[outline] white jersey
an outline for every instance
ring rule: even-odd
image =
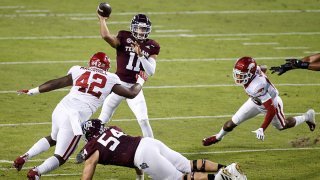
[[[259,66],[258,65],[257,70],[255,76],[251,82],[250,81],[249,85],[245,86],[245,91],[255,104],[260,105],[260,106],[269,99],[271,98],[274,100],[278,95],[279,94],[277,89],[275,87],[269,80],[266,75],[262,72]]]
[[[73,85],[68,95],[65,96],[60,103],[67,107],[77,110],[81,110],[81,107],[86,106],[90,108],[93,113],[101,106],[106,97],[110,94],[112,89],[115,84],[121,84],[119,77],[113,73],[107,72],[101,69],[93,67],[89,67],[73,66],[67,73],[72,75]]]

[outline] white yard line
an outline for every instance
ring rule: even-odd
[[[185,88],[202,88],[219,87],[232,87],[239,86],[241,85],[229,84],[208,84],[206,85],[189,85],[171,86],[144,86],[144,89],[168,89]],[[285,84],[274,84],[277,86],[313,86],[320,86],[320,84],[291,84],[287,83]],[[12,93],[16,94],[17,92],[14,90],[10,90],[6,91],[0,91],[0,94],[12,94]],[[69,89],[58,89],[53,91],[65,92],[71,90]]]
[[[262,45],[277,45],[280,43],[276,42],[253,42],[255,43],[251,42],[253,43],[249,42],[251,43],[245,42],[247,43],[242,43],[242,44],[247,46]]]
[[[311,150],[320,150],[320,147],[305,147],[303,148],[275,148],[257,149],[251,149],[235,150],[217,151],[196,152],[183,152],[180,154],[189,155],[193,155],[210,154],[220,154],[239,153],[250,153],[261,152],[280,151],[299,151],[304,150],[302,151]],[[13,161],[7,160],[0,160],[0,163],[9,163],[9,164],[13,163]],[[42,162],[46,159],[37,159],[35,160],[28,160],[31,162]],[[11,167],[13,168],[3,168],[1,169],[10,170],[15,170],[15,168]],[[22,169],[29,169],[33,167],[31,167],[25,167]],[[74,160],[76,158],[70,158],[70,160]],[[53,175],[47,175],[50,176],[55,176]],[[71,174],[70,174],[68,175],[73,175]]]
[[[249,38],[214,38],[215,41],[231,41],[246,40],[252,40]]]
[[[245,36],[243,37],[250,36],[298,36],[296,35],[305,36],[316,35],[320,35],[320,32],[277,32],[279,33],[273,32],[275,33],[239,33],[219,34],[165,34],[159,35],[161,34],[155,35],[151,35],[151,38],[172,38],[185,37],[189,38],[204,37],[234,37]],[[98,36],[23,36],[19,37],[0,37],[0,40],[48,40],[67,39],[99,39],[102,37]]]
[[[320,11],[319,9],[310,10],[306,9],[308,10],[235,10],[215,11],[185,11],[165,12],[146,12],[146,14],[151,15],[180,15],[184,14],[184,15],[205,14],[266,14],[293,13],[319,13]],[[51,13],[44,13],[40,14],[0,14],[0,17],[9,17],[7,18],[16,17],[37,17],[41,16],[45,17],[47,16],[66,17],[73,17],[78,16],[76,17],[87,16],[96,16],[95,13],[57,13],[59,14]],[[131,16],[136,14],[139,12],[127,12],[123,13],[113,13],[113,16]],[[10,8],[19,7],[19,6],[0,6],[1,10],[1,7],[6,8]],[[20,7],[24,8],[25,7],[21,6]]]
[[[87,63],[87,60],[74,60],[56,61],[44,60],[42,61],[22,61],[4,62],[0,62],[0,65],[18,65],[23,64],[21,65],[30,64],[48,64],[73,63]],[[234,61],[238,58],[235,57],[233,58],[192,58],[168,59],[160,59],[162,58],[157,59],[157,62],[190,62],[194,61],[198,62],[205,61]],[[289,58],[293,58],[291,57],[255,57],[256,60],[283,60]],[[300,57],[295,57],[298,58]]]
[[[170,30],[155,30],[155,32],[160,33],[176,32],[192,32],[192,30],[184,29],[174,29]]]
[[[19,13],[47,13],[51,11],[49,10],[17,10],[14,12]]]
[[[274,47],[274,49],[281,50],[286,50],[299,49],[308,49],[311,47]]]
[[[194,116],[176,117],[171,117],[153,118],[148,119],[151,121],[164,121],[185,120],[192,120],[210,119],[214,119],[225,118],[229,118],[233,116],[231,115],[218,115],[214,116]],[[29,122],[27,123],[6,124],[0,124],[0,127],[4,127],[21,126],[25,126],[44,125],[51,125],[51,122],[43,122],[39,123],[31,122]],[[114,119],[113,122],[127,122],[136,121],[136,119]],[[285,113],[285,115],[289,116],[300,115],[304,113],[302,112],[298,112],[300,113]],[[263,114],[259,114],[258,116],[264,116]],[[319,111],[319,113],[314,113],[318,115],[320,114],[320,112]]]
[[[0,9],[11,9],[24,8],[24,6],[0,6]]]
[[[185,88],[202,88],[219,87],[232,87],[239,86],[241,85],[229,84],[208,84],[206,85],[189,85],[171,86],[144,86],[144,89],[168,89]],[[320,84],[291,84],[287,83],[285,84],[274,84],[277,86],[313,86],[320,86]],[[16,94],[17,92],[14,90],[10,90],[6,91],[0,91],[0,94],[12,94],[12,93]],[[69,89],[58,89],[53,91],[65,92],[71,90]]]

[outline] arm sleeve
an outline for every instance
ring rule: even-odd
[[[141,62],[144,69],[146,73],[150,76],[154,75],[156,67],[156,62],[154,58],[150,57],[147,59],[143,56],[141,57],[139,57],[139,59]]]

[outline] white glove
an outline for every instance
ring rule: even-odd
[[[17,91],[18,95],[25,94],[26,94],[30,96],[41,93],[39,91],[39,87],[34,88],[29,90],[19,90]]]
[[[256,133],[256,138],[261,140],[264,141],[264,132],[263,128],[260,128],[254,131],[251,132]]]

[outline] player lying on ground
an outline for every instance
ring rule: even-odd
[[[203,145],[208,146],[218,142],[222,140],[225,135],[230,132],[237,126],[249,119],[254,117],[261,113],[265,114],[264,120],[260,127],[257,130],[253,131],[256,135],[257,139],[264,140],[265,136],[264,133],[270,123],[279,130],[282,130],[294,127],[304,122],[306,122],[309,127],[310,131],[314,131],[315,127],[315,112],[312,108],[302,115],[298,116],[285,118],[283,110],[283,103],[278,91],[274,85],[270,81],[265,74],[256,63],[254,59],[250,57],[243,57],[238,59],[234,67],[233,72],[233,77],[236,84],[241,84],[249,98],[239,109],[233,116],[231,120],[227,121],[221,129],[219,133],[204,139],[203,140]]]
[[[132,168],[138,168],[146,173],[154,180],[226,180],[236,179],[243,180],[247,178],[240,169],[237,163],[233,163],[226,167],[223,165],[207,160],[196,160],[190,161],[179,153],[174,151],[158,140],[148,137],[134,137],[126,134],[119,128],[115,126],[104,127],[101,121],[97,119],[93,119],[86,121],[83,125],[83,132],[87,141],[88,141],[83,150],[82,156],[85,160],[85,165],[81,180],[92,180],[97,164],[122,166]]]
[[[76,149],[82,133],[81,123],[89,119],[94,112],[101,106],[105,98],[112,92],[128,98],[135,98],[142,88],[142,85],[147,77],[143,72],[141,72],[136,83],[130,88],[121,85],[121,82],[119,78],[116,74],[108,72],[110,65],[110,61],[104,52],[98,52],[92,56],[89,62],[89,67],[73,66],[71,68],[66,76],[48,81],[36,88],[28,90],[21,90],[17,93],[31,95],[47,92],[69,86],[72,86],[68,95],[63,98],[56,107],[52,114],[52,127],[51,134],[35,143],[26,153],[21,156],[16,158],[13,165],[19,172],[26,161],[39,154],[49,149],[50,147],[55,146],[54,155],[45,160],[42,164],[29,170],[27,177],[32,180],[39,179],[40,176],[57,168],[65,163]]]
[[[306,69],[314,71],[320,71],[320,53],[312,55],[308,56],[307,56],[301,59],[286,59],[286,63],[279,66],[269,68],[272,72],[273,73],[278,73],[278,75],[281,75],[290,70],[297,69]]]

